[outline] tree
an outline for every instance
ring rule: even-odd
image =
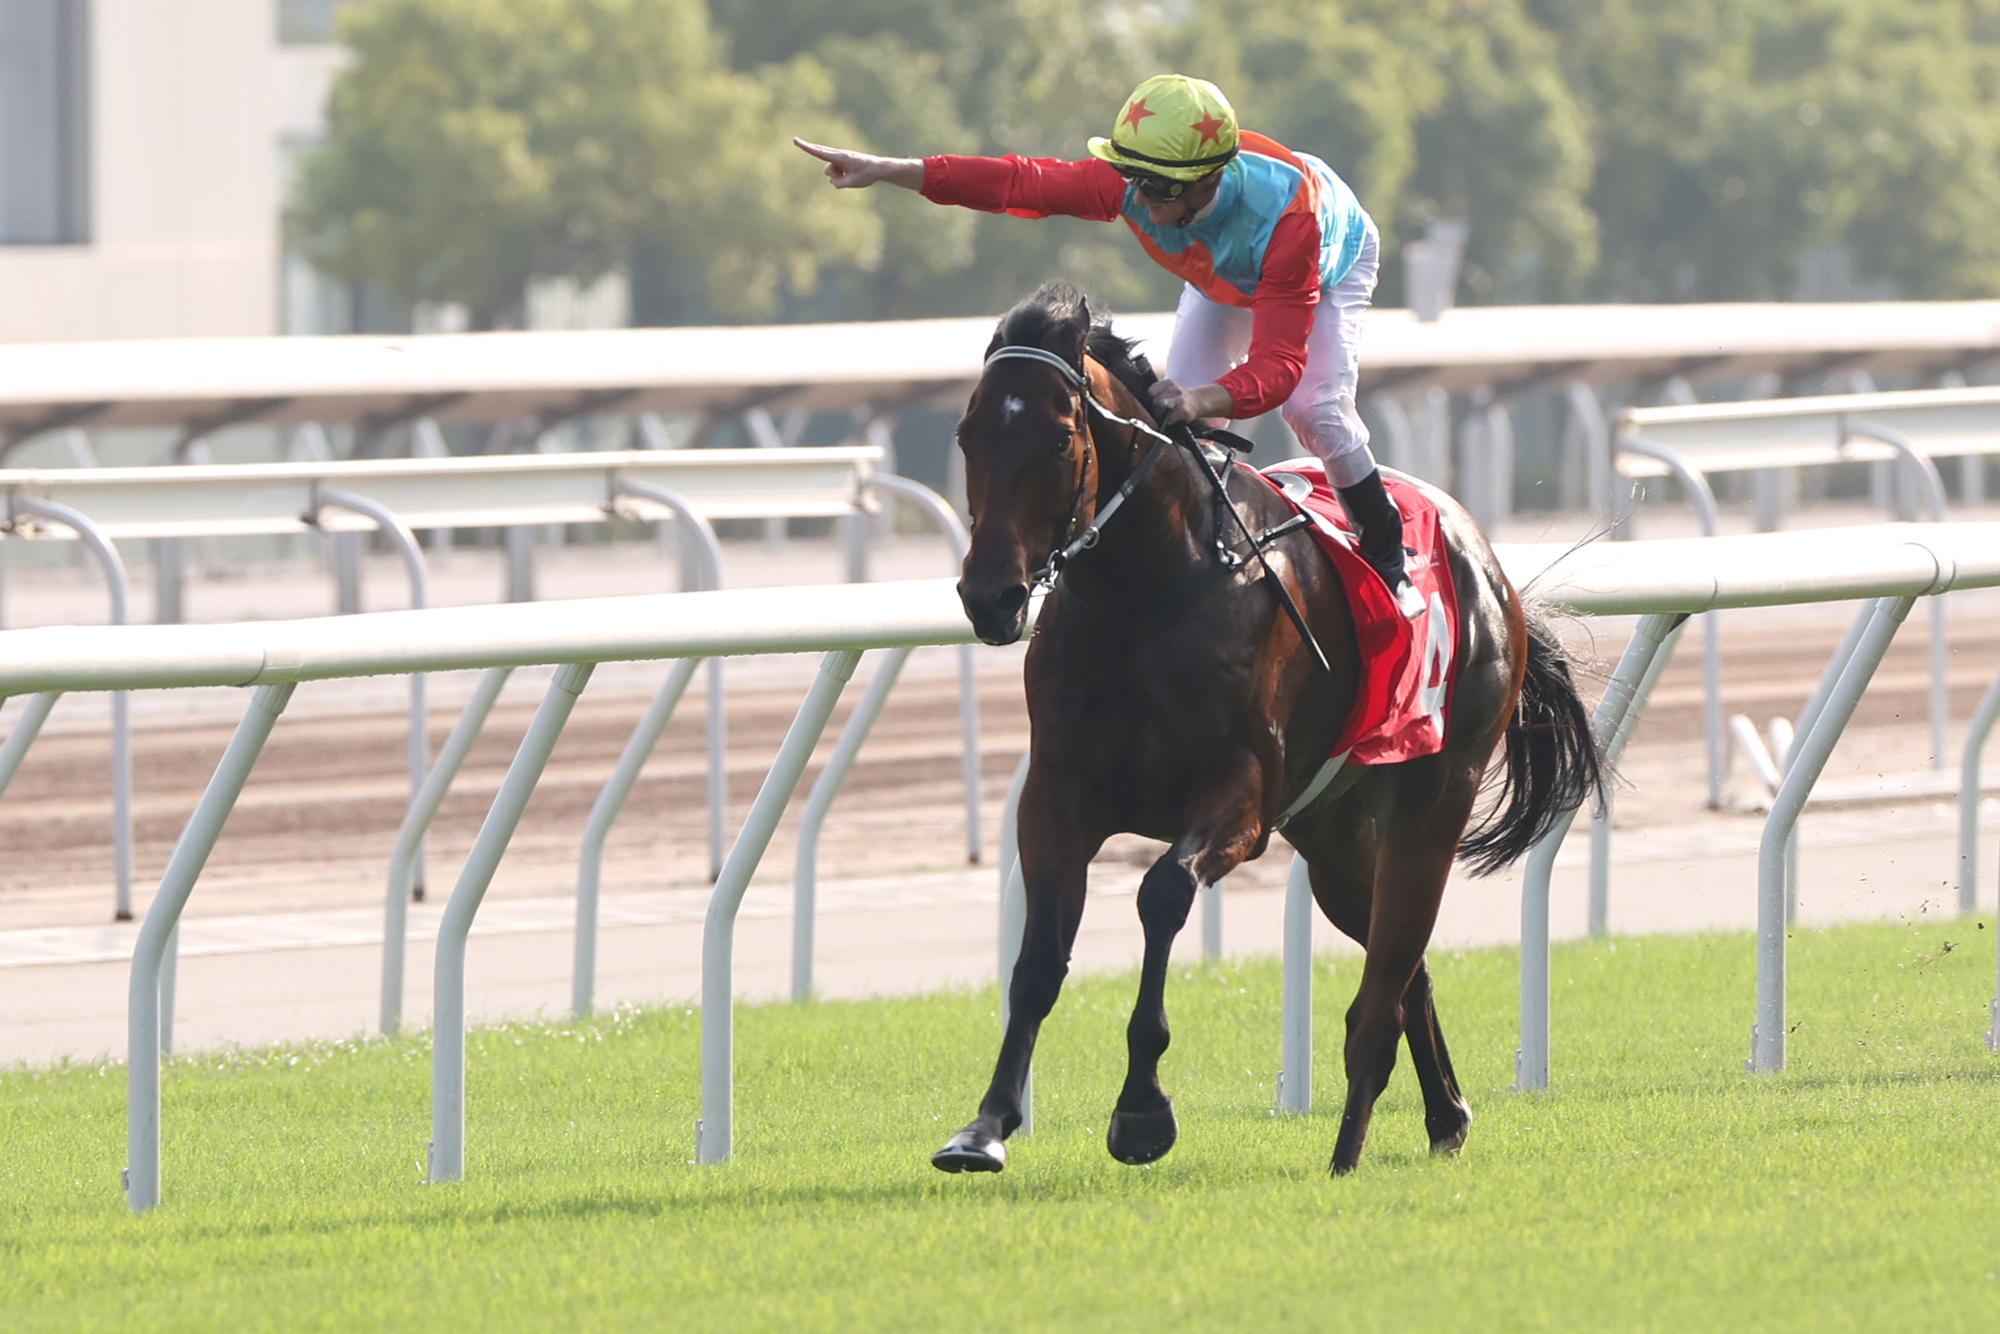
[[[1996,103],[1996,35],[1983,0],[1691,0],[1667,7],[1637,0],[1531,0],[1543,24],[1559,37],[1570,82],[1593,107],[1599,167],[1589,195],[1604,236],[1604,265],[1589,291],[1602,300],[1774,299],[1793,294],[1801,253],[1815,245],[1838,244],[1850,251],[1863,275],[1891,279],[1910,296],[1968,296],[2000,293],[2000,234],[1990,225],[2000,202],[2000,110]]]
[[[1050,0],[716,0],[715,16],[742,57],[769,60],[813,56],[834,75],[836,111],[861,131],[849,145],[911,157],[950,151],[1082,158],[1087,137],[1105,133],[1131,86],[1158,69],[1150,7],[1132,0],[1086,5]],[[1121,226],[1064,219],[1031,221],[938,207],[898,191],[868,190],[886,230],[880,261],[839,266],[832,284],[855,307],[877,317],[992,313],[1051,278],[1068,278],[1105,305],[1128,309],[1170,304],[1178,285],[1143,256]],[[800,313],[829,314],[823,300]]]
[[[1353,187],[1384,233],[1385,259],[1439,216],[1461,216],[1473,224],[1463,283],[1472,300],[1530,299],[1560,295],[1592,270],[1596,255],[1595,224],[1583,198],[1591,177],[1587,115],[1565,85],[1555,42],[1512,0],[1201,0],[1170,46],[1186,71],[1210,78],[1229,91],[1244,124],[1327,160]],[[1402,283],[1398,265],[1384,263],[1382,299],[1399,300]]]
[[[365,0],[344,14],[340,33],[357,57],[333,88],[327,146],[305,163],[289,219],[294,243],[309,260],[337,278],[377,283],[399,300],[462,301],[480,329],[515,320],[531,277],[564,276],[587,282],[626,262],[640,246],[662,247],[700,267],[709,304],[740,319],[769,313],[782,291],[810,291],[825,263],[866,259],[879,243],[879,228],[868,204],[827,191],[785,138],[792,130],[836,136],[848,128],[830,114],[831,83],[811,59],[748,74],[732,71],[700,0]]]

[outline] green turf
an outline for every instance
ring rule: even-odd
[[[993,994],[739,1011],[736,1162],[692,1167],[698,1016],[685,1008],[480,1032],[470,1042],[468,1181],[438,1188],[418,1184],[428,1125],[428,1046],[421,1038],[177,1059],[165,1078],[165,1205],[136,1221],[123,1208],[123,1067],[0,1073],[0,1329],[1133,1329],[1513,1329],[2000,1328],[2000,1061],[1982,1048],[1995,933],[1969,922],[1800,932],[1793,942],[1791,1069],[1775,1079],[1745,1075],[1753,961],[1747,936],[1628,939],[1558,950],[1554,1094],[1514,1096],[1515,954],[1497,949],[1435,958],[1442,1019],[1478,1119],[1461,1160],[1430,1160],[1407,1060],[1382,1102],[1362,1172],[1337,1182],[1325,1176],[1340,1096],[1338,1034],[1359,962],[1321,967],[1315,1114],[1271,1116],[1279,1018],[1276,962],[1180,972],[1168,992],[1177,1038],[1165,1066],[1184,1132],[1173,1154],[1149,1169],[1119,1167],[1101,1147],[1120,1073],[1131,978],[1074,982],[1046,1030],[1037,1068],[1038,1126],[1001,1177],[944,1177],[925,1158],[973,1108],[996,1044]]]

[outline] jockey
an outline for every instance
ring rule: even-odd
[[[1384,487],[1356,406],[1360,322],[1377,282],[1380,233],[1348,185],[1321,160],[1240,128],[1222,91],[1202,80],[1169,73],[1145,80],[1124,104],[1108,138],[1091,138],[1085,161],[956,155],[893,159],[793,140],[802,150],[829,163],[825,173],[836,188],[862,188],[882,181],[917,191],[934,202],[1032,218],[1063,215],[1127,223],[1152,259],[1184,280],[1165,376],[1150,391],[1161,423],[1216,423],[1259,416],[1277,406],[1296,436],[1321,462],[1357,531],[1360,553],[1380,573],[1406,615],[1422,615],[1423,603],[1406,576],[1401,516]]]

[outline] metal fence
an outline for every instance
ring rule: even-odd
[[[468,936],[486,889],[563,726],[598,662],[812,651],[824,654],[818,674],[732,847],[712,896],[703,942],[702,1110],[697,1159],[714,1163],[731,1155],[733,1122],[732,935],[740,901],[862,650],[966,643],[971,637],[949,580],[583,600],[518,608],[456,608],[217,627],[88,627],[12,632],[0,657],[0,694],[231,685],[255,688],[250,706],[177,845],[138,937],[129,995],[128,1195],[137,1212],[158,1204],[163,971],[177,924],[221,827],[297,682],[337,677],[562,663],[491,807],[448,903],[436,954],[431,1181],[458,1180],[465,1171],[464,965]],[[1966,524],[1612,545],[1503,548],[1502,564],[1547,603],[1578,614],[1639,613],[1645,617],[1598,712],[1597,728],[1614,748],[1679,621],[1692,613],[1721,608],[1869,598],[1861,626],[1835,658],[1766,831],[1759,883],[1759,983],[1752,1068],[1775,1069],[1784,1061],[1784,856],[1798,808],[1895,630],[1917,598],[1960,588],[2000,586],[2000,525]],[[1521,1089],[1548,1083],[1548,877],[1560,830],[1533,852],[1523,900]],[[1309,909],[1296,867],[1288,897],[1284,1107],[1310,1106]],[[1002,950],[1021,898],[1018,859],[1003,847]]]
[[[129,593],[116,541],[153,538],[160,575],[160,622],[179,621],[177,542],[192,536],[330,534],[338,540],[378,531],[397,551],[406,567],[413,609],[426,604],[426,559],[413,531],[499,526],[514,534],[544,524],[668,520],[681,532],[683,589],[720,589],[723,571],[712,519],[861,518],[874,504],[910,504],[947,539],[957,566],[968,544],[964,523],[943,499],[920,484],[879,470],[885,455],[879,444],[802,449],[604,451],[589,453],[108,469],[0,470],[5,535],[81,539],[105,574],[115,625],[128,622]],[[423,835],[464,754],[448,745],[432,785],[424,678],[412,676],[409,735],[411,799],[389,895],[422,897],[425,891]],[[113,697],[113,836],[117,865],[114,918],[131,918],[131,777],[129,703],[122,691]],[[710,876],[719,874],[724,853],[727,735],[721,659],[708,662],[707,693]],[[978,704],[969,646],[960,655],[960,703],[968,860],[981,860]],[[0,794],[4,792],[55,702],[52,697],[31,708],[0,751]],[[654,730],[635,754],[634,779],[684,688],[669,682],[639,731]],[[509,545],[509,601],[526,601],[532,586],[531,543]],[[400,1011],[400,954],[393,950],[384,972],[383,1032],[394,1032]],[[392,931],[403,920],[400,900],[386,909]],[[866,543],[866,525],[849,523],[850,542]],[[606,825],[624,794],[606,793]],[[860,574],[867,564],[850,553],[849,571]],[[350,564],[359,550],[351,542],[339,550]],[[344,572],[342,588],[358,584],[358,574]]]

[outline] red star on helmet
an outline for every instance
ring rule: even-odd
[[[1204,109],[1204,118],[1194,123],[1190,127],[1199,132],[1202,144],[1212,140],[1219,144],[1219,133],[1225,123],[1216,116],[1212,110]]]
[[[1121,122],[1136,131],[1139,130],[1141,121],[1145,118],[1157,114],[1146,108],[1144,99],[1139,99],[1131,104]]]

